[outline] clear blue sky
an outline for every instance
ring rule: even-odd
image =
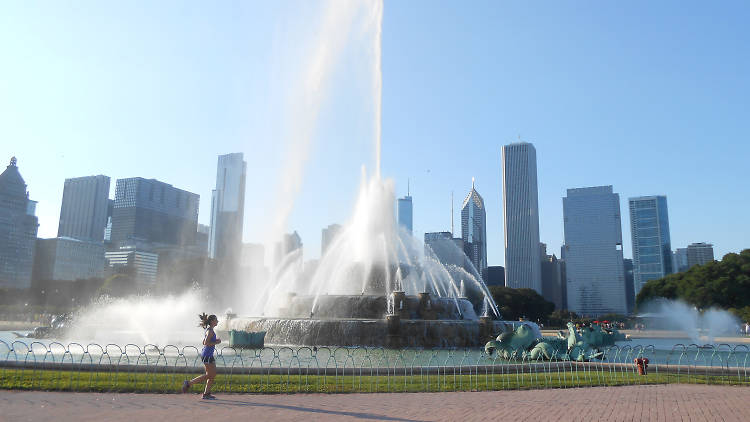
[[[625,256],[631,256],[627,197],[665,193],[668,199],[673,248],[701,241],[713,242],[717,256],[750,247],[748,168],[750,123],[749,2],[660,1],[483,2],[413,1],[386,1],[383,34],[383,175],[395,179],[399,196],[406,193],[406,178],[411,179],[416,234],[449,229],[450,191],[455,193],[456,213],[474,178],[487,207],[489,264],[503,264],[500,147],[521,137],[537,148],[541,239],[556,253],[563,241],[562,201],[566,188],[611,184],[621,197]],[[5,1],[0,4],[0,159],[16,155],[33,200],[39,201],[40,237],[55,236],[64,178],[98,174],[119,178],[139,176],[158,179],[201,195],[200,223],[208,224],[217,154],[243,151],[249,164],[244,241],[259,241],[273,211],[273,196],[284,155],[283,132],[292,122],[284,115],[289,86],[299,75],[300,60],[320,17],[320,4],[311,1],[279,2],[191,2]],[[305,171],[305,181],[289,226],[301,233],[308,258],[319,255],[321,227],[348,219],[363,165],[373,166],[368,103],[363,98],[367,77],[360,51],[349,51],[338,67]]]

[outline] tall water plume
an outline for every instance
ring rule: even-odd
[[[313,137],[313,130],[325,92],[323,88],[346,46],[342,35],[351,29],[360,18],[362,24],[357,27],[369,40],[366,50],[369,54],[368,63],[372,64],[371,77],[371,93],[375,163],[374,175],[369,178],[363,165],[359,193],[352,216],[323,256],[313,274],[303,274],[301,262],[291,263],[296,259],[301,261],[301,255],[276,257],[269,282],[255,295],[250,312],[256,315],[276,315],[288,302],[289,295],[308,295],[316,298],[312,303],[311,316],[314,312],[320,295],[360,295],[364,294],[389,295],[393,289],[399,289],[411,294],[428,291],[438,296],[456,298],[465,293],[467,282],[470,290],[488,299],[493,314],[498,312],[486,287],[475,270],[473,275],[459,267],[451,268],[443,266],[429,249],[425,254],[424,244],[396,225],[394,211],[395,195],[393,181],[383,179],[381,175],[382,95],[382,36],[383,4],[381,0],[367,1],[329,3],[317,42],[323,43],[312,50],[310,61],[316,65],[310,66],[300,102],[306,107],[294,110],[298,117],[289,121],[302,125],[296,129],[292,144],[296,151],[283,176],[285,193],[274,229],[275,240],[281,238],[302,177],[304,161]],[[315,81],[312,90],[309,81]]]
[[[350,32],[358,10],[362,7],[379,1],[358,2],[352,1],[329,1],[325,3],[320,24],[314,33],[307,56],[302,62],[302,73],[298,81],[294,84],[292,96],[289,100],[289,111],[285,118],[289,132],[286,136],[286,152],[283,167],[278,178],[279,184],[274,204],[274,220],[266,243],[271,244],[279,239],[286,230],[288,219],[301,188],[305,166],[314,137],[322,105],[329,91],[328,86],[335,66],[345,49]]]

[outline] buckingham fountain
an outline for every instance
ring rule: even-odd
[[[537,335],[541,335],[536,324],[516,321],[502,321],[496,305],[489,291],[467,258],[464,266],[443,265],[431,249],[396,224],[393,204],[395,199],[392,181],[380,179],[377,175],[369,179],[364,175],[352,220],[343,228],[326,251],[312,277],[302,278],[294,251],[283,258],[255,299],[252,317],[229,315],[218,328],[254,332],[266,332],[265,343],[316,346],[448,347],[479,347],[500,332],[514,329],[524,323]]]

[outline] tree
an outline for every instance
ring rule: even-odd
[[[489,289],[499,309],[502,318],[506,320],[517,320],[523,317],[524,318],[531,321],[546,321],[547,317],[554,309],[554,303],[547,301],[533,289],[524,288],[520,289],[514,289],[503,286],[489,286]]]
[[[574,312],[566,310],[556,310],[547,316],[548,326],[553,327],[564,327],[567,323],[572,321],[574,322],[578,320],[579,316]]]
[[[701,309],[716,307],[727,309],[734,309],[738,316],[747,313],[742,310],[750,305],[750,249],[745,249],[740,254],[732,253],[725,255],[721,261],[713,261],[703,265],[697,265],[682,273],[672,274],[660,279],[647,282],[637,296],[636,301],[638,306],[658,297],[670,299],[680,299]]]

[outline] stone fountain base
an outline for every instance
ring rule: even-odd
[[[442,348],[481,347],[491,338],[506,330],[513,329],[522,324],[531,325],[541,338],[541,333],[536,325],[528,322],[479,320],[426,320],[380,319],[299,319],[277,318],[243,318],[230,319],[221,327],[227,330],[266,331],[265,344],[307,346],[360,346],[398,348],[405,347]]]
[[[516,321],[495,321],[487,317],[477,317],[470,301],[465,298],[439,298],[425,292],[414,295],[407,295],[401,291],[394,291],[389,302],[383,295],[335,295],[305,296],[289,295],[287,304],[273,317],[242,317],[228,316],[219,328],[225,330],[240,330],[252,332],[265,331],[265,344],[307,346],[360,346],[398,348],[407,347],[438,348],[469,347],[480,347],[497,336],[500,332],[512,330],[521,324],[528,324],[540,338],[541,332],[536,324]]]

